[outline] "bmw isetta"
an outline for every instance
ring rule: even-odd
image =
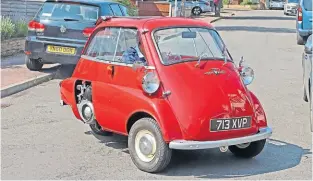
[[[219,148],[223,152],[230,150],[235,156],[249,158],[257,156],[263,149],[267,139],[272,135],[272,129],[268,127],[265,113],[259,100],[247,87],[253,80],[254,76],[253,69],[243,65],[243,59],[237,66],[235,63],[219,34],[211,24],[200,20],[185,18],[159,17],[102,17],[86,44],[81,57],[71,77],[60,82],[61,104],[70,106],[76,118],[89,125],[92,131],[96,134],[108,136],[114,133],[128,136],[129,153],[134,164],[142,171],[154,173],[164,170],[170,162],[173,150],[189,150]]]

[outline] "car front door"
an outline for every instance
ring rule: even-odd
[[[138,89],[140,85],[140,77],[143,77],[143,72],[133,70],[132,65],[131,55],[126,53],[136,47],[138,34],[136,29],[131,28],[107,27],[106,29],[98,32],[96,36],[100,37],[99,43],[96,45],[95,49],[99,49],[99,53],[93,54],[92,49],[90,52],[94,61],[98,62],[98,76],[97,81],[93,86],[93,102],[95,110],[95,115],[98,123],[106,129],[118,132],[125,134],[126,132],[125,122],[134,109],[134,102],[138,94],[142,94],[142,90]]]

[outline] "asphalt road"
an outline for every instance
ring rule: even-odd
[[[284,16],[282,11],[244,11],[237,12],[234,18],[219,21],[215,24],[227,45],[233,57],[239,60],[243,54],[246,64],[254,68],[256,77],[254,83],[249,86],[255,93],[261,101],[267,114],[269,124],[273,129],[273,135],[262,153],[254,159],[246,160],[236,158],[230,153],[220,153],[218,149],[202,151],[196,151],[175,155],[167,171],[159,174],[149,174],[138,170],[133,164],[130,158],[127,147],[127,138],[122,136],[104,137],[92,135],[88,127],[75,119],[69,107],[59,107],[59,78],[12,96],[2,99],[1,175],[2,179],[134,179],[197,179],[201,178],[212,179],[312,179],[312,152],[311,147],[312,139],[309,127],[309,104],[303,101],[301,58],[303,47],[296,45],[295,18]]]

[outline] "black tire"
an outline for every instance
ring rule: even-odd
[[[239,147],[235,145],[231,146],[229,146],[229,149],[235,156],[243,158],[251,158],[257,156],[263,149],[265,145],[266,141],[266,139],[258,141],[252,142],[251,142],[249,146],[245,148],[239,148]]]
[[[201,8],[197,6],[192,9],[192,14],[195,16],[199,16],[202,12]]]
[[[304,87],[303,92],[303,100],[306,102],[308,102],[308,98],[306,94],[306,89]]]
[[[304,45],[306,40],[306,37],[304,37],[300,36],[297,32],[297,44],[300,45]]]
[[[131,128],[129,133],[128,140],[128,145],[131,158],[133,162],[137,167],[139,169],[146,172],[153,173],[161,172],[162,171],[167,167],[171,160],[172,152],[168,145],[163,139],[163,137],[159,127],[154,119],[148,118],[143,118],[134,123],[134,124]],[[139,157],[136,151],[135,145],[135,141],[136,137],[139,132],[139,131],[143,131],[146,130],[152,134],[155,140],[156,144],[155,143],[156,150],[154,156],[151,160],[146,162],[139,158]]]
[[[29,70],[34,71],[38,71],[42,69],[43,65],[43,64],[38,61],[40,60],[32,59],[31,59],[26,56],[25,60],[26,66]]]
[[[91,127],[92,132],[98,135],[105,136],[110,136],[114,133],[107,131],[103,130],[103,128],[99,125],[97,121],[93,124],[90,124],[90,129]]]

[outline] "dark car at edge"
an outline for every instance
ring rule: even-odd
[[[95,27],[98,20],[101,16],[129,16],[127,12],[127,8],[121,4],[112,1],[98,0],[47,0],[40,9],[32,20],[28,23],[28,34],[26,38],[25,47],[26,60],[25,61],[27,68],[32,71],[37,71],[41,70],[44,64],[53,64],[57,63],[62,64],[76,64],[79,59],[85,44],[89,36]]]

